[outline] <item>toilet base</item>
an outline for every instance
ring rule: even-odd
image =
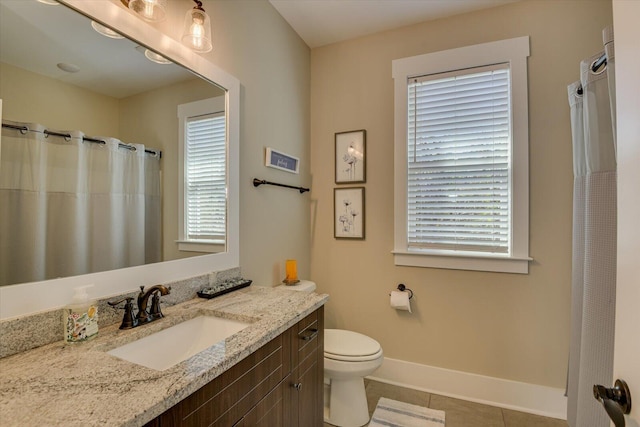
[[[324,387],[330,387],[329,393],[325,392],[325,401],[324,422],[335,426],[344,427],[358,427],[366,425],[370,420],[363,377],[359,377],[348,379],[330,379],[330,383]]]

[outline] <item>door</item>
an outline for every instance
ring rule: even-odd
[[[613,0],[616,66],[618,188],[618,248],[616,320],[614,367],[613,377],[625,380],[630,388],[632,404],[631,414],[627,416],[627,426],[640,427],[640,274],[637,269],[640,258],[640,89],[640,27],[637,22],[640,15],[640,2],[636,0]]]

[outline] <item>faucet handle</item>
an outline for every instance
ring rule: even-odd
[[[133,328],[138,325],[137,319],[134,318],[133,309],[133,297],[127,297],[118,301],[112,302],[108,302],[109,305],[115,308],[117,308],[116,306],[125,301],[124,310],[124,314],[122,322],[119,329],[129,329]]]
[[[152,303],[149,314],[151,316],[154,318],[160,318],[164,317],[164,316],[161,311],[160,304],[160,297],[159,292],[154,292],[153,294]]]
[[[116,309],[119,307],[115,307],[121,303],[126,301],[125,307],[124,307],[126,310],[126,305],[131,303],[133,299],[133,297],[127,297],[117,301],[110,301],[106,303]]]

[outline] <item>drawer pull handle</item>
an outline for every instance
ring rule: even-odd
[[[302,387],[302,383],[294,383],[296,384],[292,384],[292,385],[295,389],[299,391]]]
[[[318,329],[308,329],[299,334],[299,337],[303,340],[308,341],[313,339],[318,333]]]

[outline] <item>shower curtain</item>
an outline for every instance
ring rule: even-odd
[[[3,128],[0,149],[0,285],[21,283],[115,269],[160,261],[161,255],[161,226],[160,169],[159,156],[146,154],[144,145],[137,144],[124,149],[117,139],[100,137],[104,144],[83,141],[83,133],[79,131],[58,132],[69,136],[56,136],[46,133],[43,125],[14,122],[10,124],[28,128],[28,131]]]
[[[580,81],[568,86],[572,133],[574,170],[573,219],[572,315],[570,354],[567,389],[568,405],[568,422],[571,427],[609,427],[610,420],[601,406],[594,398],[592,388],[595,383],[610,387],[613,383],[614,318],[615,314],[617,202],[615,144],[615,96],[613,37],[612,29],[608,28],[603,31],[604,51],[582,61],[580,65]],[[594,66],[604,54],[608,60],[600,69]]]

